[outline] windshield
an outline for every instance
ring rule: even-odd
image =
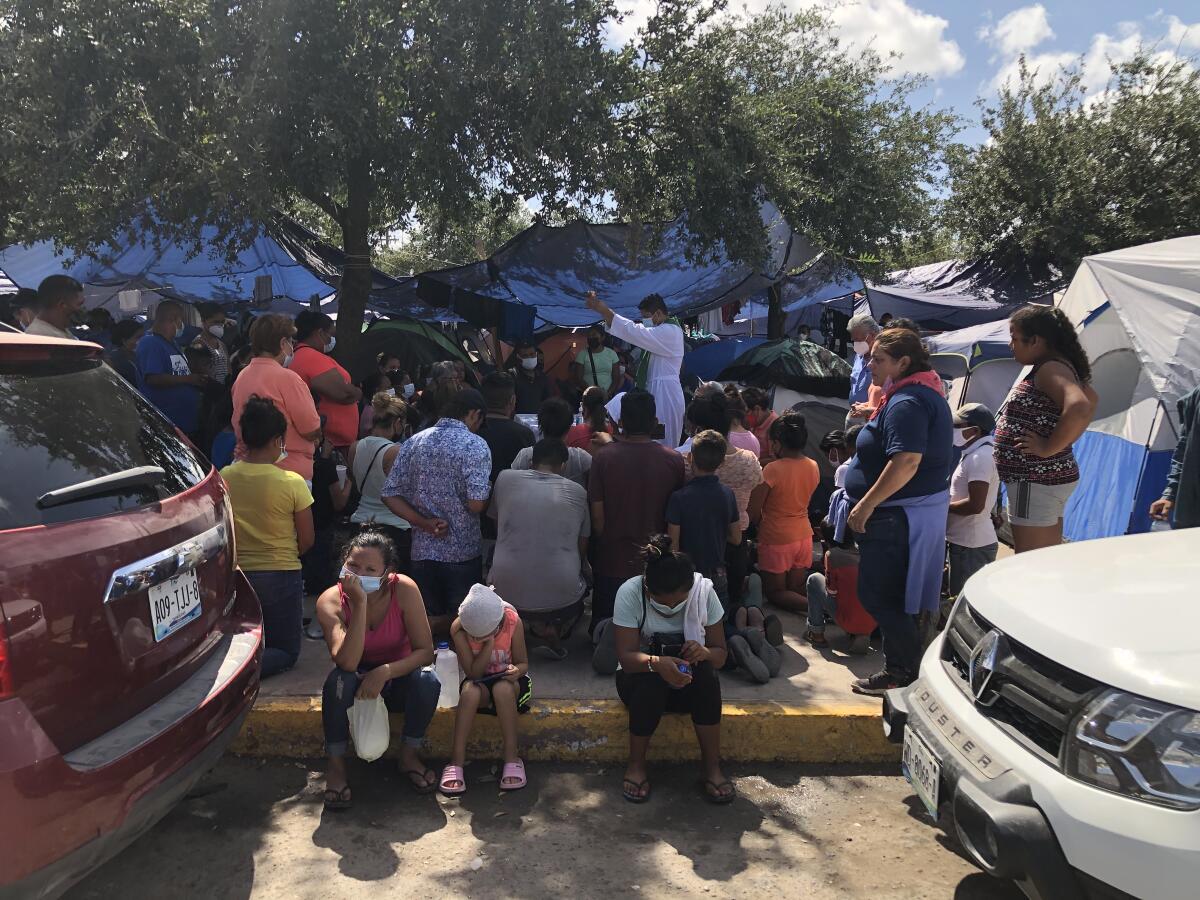
[[[201,482],[210,465],[178,437],[172,424],[107,366],[96,360],[51,360],[39,362],[0,362],[0,458],[3,462],[3,486],[0,490],[0,530],[83,519],[144,506],[175,495]],[[117,487],[111,492],[41,509],[37,499],[47,492],[144,466],[158,466],[166,475],[157,485],[138,483]]]

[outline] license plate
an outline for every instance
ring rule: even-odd
[[[161,641],[201,615],[201,600],[197,576],[193,570],[174,577],[165,583],[150,587],[148,592],[151,618],[155,641]]]
[[[911,727],[907,728],[904,735],[902,759],[902,767],[905,776],[933,818],[938,818],[938,808],[940,781],[940,761]]]

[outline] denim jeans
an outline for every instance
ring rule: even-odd
[[[261,677],[266,678],[292,668],[298,659],[302,643],[304,587],[302,572],[298,569],[287,571],[262,571],[244,572],[258,597],[262,609],[265,647],[263,655]]]
[[[432,670],[419,669],[406,675],[386,682],[380,694],[390,712],[404,712],[403,743],[413,747],[419,747],[436,709],[441,687],[439,679]],[[346,755],[350,735],[348,713],[362,679],[371,669],[366,667],[354,673],[335,667],[326,679],[322,694],[322,720],[326,749],[329,756],[337,757]]]
[[[457,615],[459,606],[472,586],[482,580],[482,558],[478,556],[463,562],[445,562],[429,560],[412,560],[412,577],[421,592],[427,614],[431,617],[453,617]]]
[[[968,579],[985,566],[996,559],[998,543],[978,548],[969,548],[949,543],[949,592],[951,596],[958,597]]]
[[[863,608],[874,617],[882,634],[886,669],[889,673],[910,679],[918,673],[921,646],[915,618],[906,612],[906,584],[909,561],[909,526],[905,509],[897,507],[883,507],[875,510],[857,541],[860,553],[858,592]]]
[[[827,623],[834,620],[836,609],[836,597],[828,593],[825,574],[813,573],[808,578],[806,584],[806,591],[809,605],[807,622],[810,628],[817,629],[823,629]]]

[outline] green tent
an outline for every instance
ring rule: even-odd
[[[367,327],[352,358],[342,361],[355,381],[360,381],[375,369],[377,356],[384,351],[400,358],[403,368],[415,380],[422,369],[440,360],[458,360],[466,365],[469,380],[478,383],[478,376],[466,351],[455,343],[454,339],[433,325],[410,319],[377,319]]]
[[[845,397],[849,395],[851,367],[847,362],[822,346],[795,338],[785,338],[764,343],[750,349],[737,358],[719,374],[717,381],[734,381],[765,389],[780,386],[805,394],[827,397]]]

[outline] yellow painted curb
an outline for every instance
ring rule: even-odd
[[[900,750],[883,736],[879,713],[863,704],[803,707],[771,702],[725,703],[722,726],[722,756],[729,761],[774,761],[816,763],[872,763],[896,761]],[[521,748],[525,759],[540,761],[621,762],[628,756],[628,714],[619,700],[576,701],[548,700],[536,701],[528,714],[521,717]],[[239,755],[296,758],[320,757],[323,753],[319,698],[278,698],[259,702],[249,716],[232,750]],[[698,759],[698,749],[688,716],[666,715],[651,745],[650,758],[661,761]],[[501,753],[501,734],[494,716],[476,716],[469,752],[472,758],[495,757]],[[426,748],[435,758],[449,754],[455,711],[438,709],[426,735]],[[398,745],[402,716],[392,716],[393,753]]]

